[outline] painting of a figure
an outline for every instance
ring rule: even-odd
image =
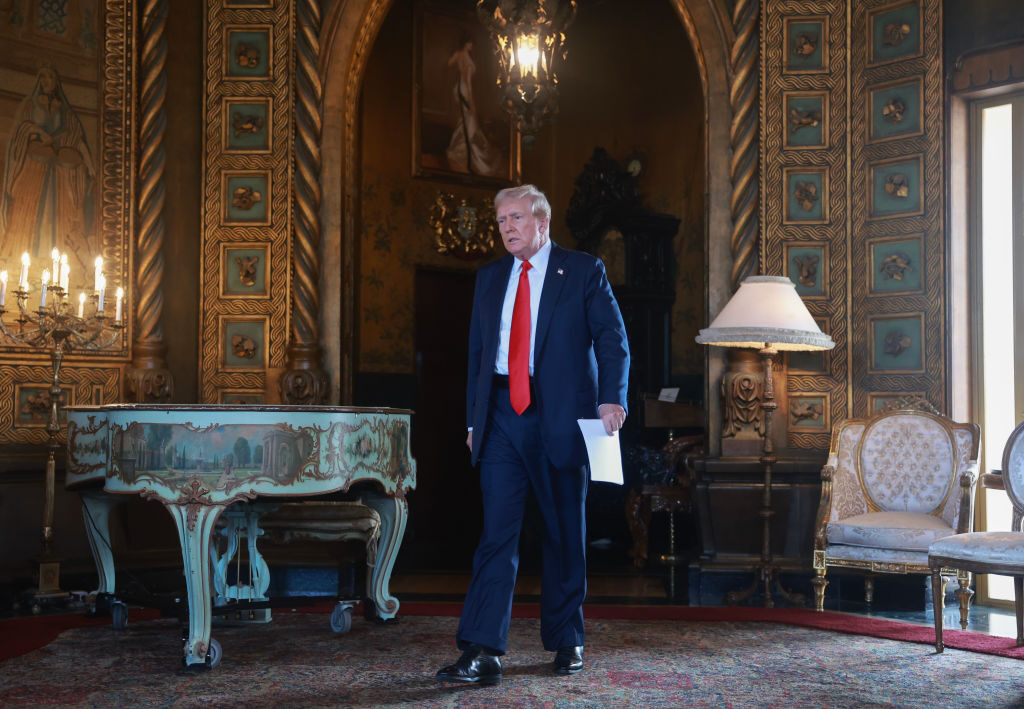
[[[65,94],[58,71],[50,67],[44,67],[38,72],[33,89],[22,101],[15,114],[6,152],[0,201],[0,258],[10,264],[20,260],[21,253],[28,252],[34,261],[43,262],[55,247],[68,252],[71,267],[78,273],[87,273],[100,249],[94,226],[94,187],[96,180],[96,165],[82,123]]]
[[[414,125],[414,175],[498,183],[507,183],[515,179],[518,168],[518,145],[509,117],[502,107],[500,90],[496,87],[497,64],[487,33],[472,13],[452,14],[424,0],[417,4],[417,18]]]

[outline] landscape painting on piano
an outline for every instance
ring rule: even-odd
[[[197,477],[219,489],[228,490],[254,478],[270,479],[279,484],[289,484],[298,481],[300,468],[313,449],[313,438],[308,431],[290,429],[286,427],[254,424],[216,424],[201,429],[187,424],[154,424],[134,423],[124,430],[115,430],[113,434],[114,463],[121,479],[130,484],[143,474],[158,475],[163,482],[172,486]]]

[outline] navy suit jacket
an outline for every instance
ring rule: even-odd
[[[562,249],[553,243],[538,310],[534,350],[534,393],[547,455],[557,469],[587,464],[586,451],[576,419],[598,417],[598,405],[612,402],[625,408],[630,354],[624,324],[601,261],[586,253]],[[504,297],[515,259],[509,255],[481,268],[477,274],[470,328],[467,391],[467,426],[473,427],[472,460],[476,465],[486,441],[487,423]]]

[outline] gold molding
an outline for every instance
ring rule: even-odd
[[[198,377],[199,401],[211,403],[220,401],[219,389],[265,390],[270,371],[284,367],[291,321],[290,305],[292,248],[290,231],[292,216],[292,80],[290,67],[294,17],[292,3],[280,1],[243,10],[223,3],[207,3],[204,48],[207,66],[204,76],[204,142],[200,316]],[[266,263],[268,297],[239,297],[223,293],[224,255],[228,247],[266,245],[268,257],[277,261]],[[222,319],[266,321],[262,368],[223,369]],[[260,147],[250,151],[226,150],[226,108],[232,102],[268,102],[267,124],[269,151]],[[229,76],[229,31],[268,31],[268,77]],[[238,174],[266,176],[266,193],[261,195],[267,209],[265,218],[251,221],[228,218],[227,179]]]
[[[52,382],[53,374],[50,364],[5,364],[0,364],[0,420],[6,423],[0,429],[0,444],[17,443],[45,444],[49,438],[44,424],[40,427],[14,426],[16,401],[15,397],[19,388],[36,386],[48,389]],[[121,365],[116,363],[88,361],[65,362],[61,369],[61,388],[74,390],[73,400],[78,403],[105,403],[121,401]],[[97,389],[101,398],[97,402]]]
[[[319,71],[319,37],[321,25],[320,0],[295,0],[297,31],[295,41],[294,94],[296,98],[293,191],[295,197],[291,223],[293,277],[291,299],[292,317],[287,354],[287,368],[279,380],[279,394],[284,402],[292,404],[311,404],[326,403],[329,391],[328,377],[322,367],[322,355],[319,339],[320,294],[319,290],[321,225],[320,218],[321,194],[322,83]]]
[[[143,0],[141,30],[141,73],[139,141],[140,145],[138,187],[138,234],[136,246],[136,312],[137,330],[134,348],[133,367],[126,372],[126,387],[132,400],[139,402],[168,401],[173,394],[173,378],[166,365],[162,321],[164,300],[163,291],[164,259],[163,255],[165,190],[164,183],[165,152],[164,148],[167,46],[165,32],[169,0]]]
[[[826,246],[820,266],[824,296],[807,296],[803,300],[821,328],[832,336],[837,346],[823,356],[824,371],[788,370],[786,385],[787,394],[829,393],[829,421],[839,421],[847,416],[849,349],[848,341],[849,293],[849,172],[846,139],[849,127],[848,95],[850,59],[845,6],[826,0],[809,0],[798,3],[766,3],[762,29],[764,66],[761,129],[763,206],[762,211],[763,272],[771,274],[789,273],[788,255],[791,248]],[[827,34],[820,39],[828,54],[822,58],[827,71],[786,71],[786,24],[802,20],[821,21]],[[822,107],[824,147],[788,145],[788,100],[795,96],[826,95]],[[789,220],[787,174],[812,171],[822,173],[822,218],[814,220]],[[829,431],[787,431],[787,444],[796,448],[821,449],[828,447]]]
[[[730,173],[732,188],[730,210],[733,226],[730,242],[730,252],[733,258],[730,280],[731,290],[735,291],[746,277],[757,272],[756,251],[758,244],[760,193],[759,177],[761,170],[759,155],[760,140],[759,131],[761,97],[759,93],[760,59],[763,54],[758,32],[761,22],[759,0],[736,0],[732,16],[735,38],[729,55],[732,72],[729,99],[733,117],[730,127],[730,146],[732,150]]]

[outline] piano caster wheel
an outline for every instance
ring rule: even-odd
[[[220,663],[223,654],[220,643],[216,639],[211,638],[208,650],[206,655],[205,662],[207,668],[212,669]]]
[[[353,612],[352,607],[353,606],[339,603],[333,608],[330,618],[330,626],[333,632],[340,634],[346,633],[351,629]]]
[[[122,630],[126,627],[128,620],[128,614],[126,606],[123,602],[115,600],[110,603],[110,612],[112,620],[112,625],[115,630]]]

